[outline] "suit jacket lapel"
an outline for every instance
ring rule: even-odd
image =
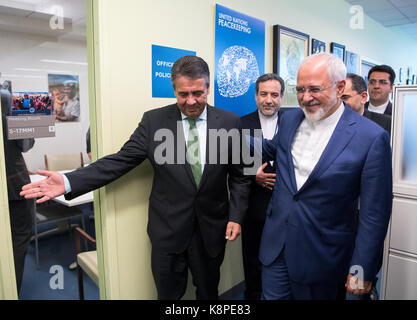
[[[189,178],[196,189],[197,187],[192,172],[191,167],[188,162],[186,156],[186,139],[184,136],[184,132],[182,124],[182,118],[181,113],[178,108],[177,103],[172,106],[172,111],[168,114],[167,129],[172,131],[174,135],[175,153],[176,163],[180,162],[185,161],[184,169],[186,173],[185,173]],[[178,169],[182,166],[178,166],[177,165]]]
[[[294,166],[292,156],[292,143],[293,141],[298,128],[305,117],[303,112],[301,111],[295,118],[293,124],[290,126],[291,128],[289,135],[286,138],[287,140],[285,145],[287,146],[287,150],[286,151],[287,155],[287,159],[289,170],[289,177],[290,181],[287,182],[287,186],[291,189],[292,189],[294,193],[297,191],[297,186],[295,176]],[[278,164],[278,169],[279,167],[279,162]]]
[[[207,112],[206,145],[206,156],[204,168],[202,175],[202,177],[200,183],[200,187],[203,185],[207,178],[209,174],[211,166],[209,163],[209,144],[210,146],[209,139],[209,130],[212,129],[221,129],[217,126],[218,122],[218,115],[214,107],[211,106],[207,104],[206,109],[207,107]],[[190,168],[190,173],[191,171],[191,166]]]
[[[307,180],[298,192],[300,192],[314,182],[333,162],[345,148],[355,134],[355,131],[352,126],[356,121],[351,115],[355,112],[346,107],[328,143],[319,159],[318,163],[316,165]]]

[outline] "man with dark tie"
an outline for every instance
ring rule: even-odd
[[[224,257],[226,240],[233,241],[240,234],[243,216],[247,209],[247,202],[250,180],[244,175],[240,161],[232,161],[233,155],[240,152],[240,140],[233,141],[229,135],[225,143],[220,143],[217,135],[211,140],[211,132],[238,132],[240,119],[237,115],[211,106],[206,103],[209,92],[209,69],[207,63],[198,56],[186,56],[177,60],[172,67],[171,80],[178,103],[145,112],[138,127],[119,152],[100,159],[86,167],[64,175],[54,172],[38,171],[48,177],[43,181],[25,186],[21,194],[28,198],[38,197],[37,202],[42,202],[62,194],[68,199],[73,198],[111,182],[148,159],[154,170],[153,185],[149,200],[149,209],[148,232],[152,245],[151,265],[159,299],[180,299],[185,292],[187,286],[188,268],[191,272],[197,299],[217,299],[221,265]],[[167,143],[161,136],[169,137],[171,133],[176,139],[171,143]]]

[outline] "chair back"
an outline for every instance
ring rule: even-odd
[[[79,168],[84,166],[83,155],[82,157],[82,152],[78,152],[80,153],[64,154],[44,155],[45,162],[45,166],[46,170],[56,171],[67,170],[71,170]]]

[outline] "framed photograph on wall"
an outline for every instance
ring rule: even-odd
[[[346,59],[345,63],[347,68],[347,72],[350,73],[357,74],[358,72],[358,55],[355,53],[348,51],[346,51]]]
[[[312,41],[312,47],[311,54],[314,54],[322,52],[326,52],[326,46],[325,42],[323,42],[319,40],[313,38]]]
[[[330,48],[331,50],[330,52],[334,54],[339,57],[342,61],[345,61],[345,46],[334,42],[331,42]]]
[[[361,59],[361,69],[360,74],[365,80],[368,85],[368,76],[369,70],[374,66],[378,64],[374,62],[372,62],[368,59]]]
[[[309,46],[310,38],[307,34],[279,25],[275,25],[273,28],[273,71],[283,78],[285,83],[286,91],[282,100],[283,106],[290,107],[294,107],[299,106],[295,89],[296,85],[298,68],[304,58],[309,55]]]
[[[404,85],[400,86],[394,86],[393,99],[393,112],[392,116],[393,126],[392,146],[393,160],[393,186],[394,192],[415,197],[417,196],[417,150],[415,147],[417,143],[417,129],[416,125],[417,119],[417,86],[413,85]]]

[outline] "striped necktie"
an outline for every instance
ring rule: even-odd
[[[187,142],[187,158],[191,168],[197,187],[198,187],[202,176],[202,170],[200,157],[199,140],[198,130],[196,126],[196,120],[188,118],[187,119],[190,125],[189,130]]]

